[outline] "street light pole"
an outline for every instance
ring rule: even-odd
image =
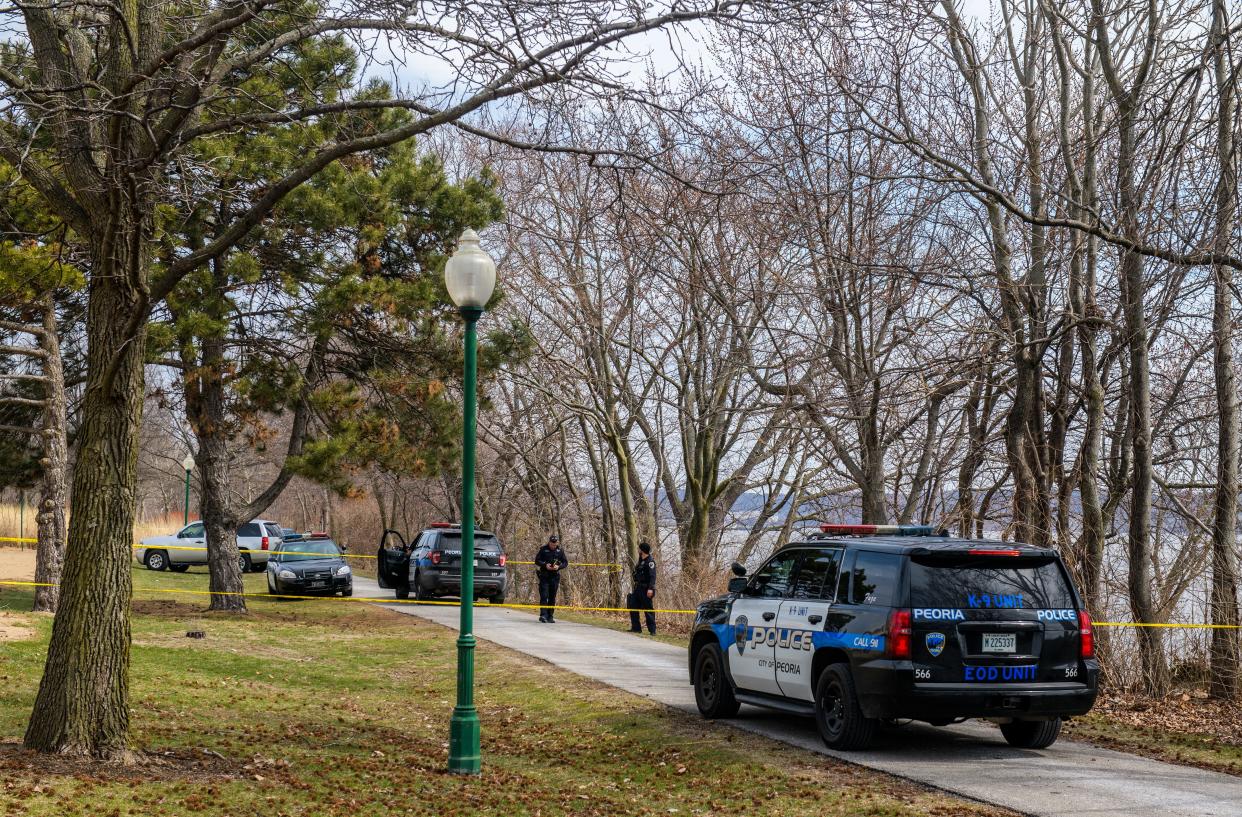
[[[495,264],[479,245],[479,238],[473,230],[467,229],[460,238],[457,250],[445,265],[446,286],[465,323],[463,406],[461,593],[457,678],[457,701],[450,720],[449,773],[478,774],[481,769],[480,723],[473,699],[475,638],[473,633],[474,569],[474,480],[476,437],[477,323],[495,287]]]
[[[183,527],[188,526],[188,513],[190,497],[190,484],[191,472],[195,463],[192,454],[187,454],[182,463],[185,473],[185,477],[183,513]]]

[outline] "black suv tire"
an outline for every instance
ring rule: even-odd
[[[822,739],[829,748],[839,750],[852,750],[866,748],[874,738],[878,723],[876,719],[865,717],[860,708],[854,682],[848,665],[839,663],[828,666],[821,674],[816,685],[814,710],[816,722]]]
[[[1016,748],[1035,749],[1043,749],[1053,744],[1057,739],[1061,730],[1062,721],[1059,717],[1048,721],[1014,721],[1001,725],[1000,729],[1007,742]]]
[[[398,579],[394,592],[397,599],[405,600],[409,598],[410,590],[408,579]]]
[[[738,713],[740,705],[736,699],[726,673],[723,655],[717,644],[708,644],[701,648],[696,657],[695,664],[694,684],[696,703],[701,714],[706,718],[711,719],[732,717]]]
[[[168,569],[169,560],[166,552],[162,550],[149,550],[145,555],[144,562],[147,569],[157,571],[162,571]]]

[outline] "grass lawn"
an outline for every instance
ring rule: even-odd
[[[478,655],[478,702],[483,725],[484,774],[476,779],[446,775],[448,720],[454,697],[454,635],[447,629],[371,606],[339,601],[253,602],[248,617],[227,618],[203,614],[204,598],[151,592],[158,587],[206,589],[205,571],[181,575],[136,570],[132,693],[134,745],[144,753],[134,766],[95,764],[26,753],[18,748],[38,682],[51,622],[47,617],[5,615],[34,631],[34,639],[0,641],[0,813],[15,815],[383,815],[686,815],[988,815],[1006,813],[666,710],[658,705],[570,676],[543,663],[484,643]],[[0,587],[0,609],[22,613],[29,608],[30,592]],[[262,574],[247,577],[247,585],[262,591]],[[203,630],[205,639],[186,638],[190,630]]]

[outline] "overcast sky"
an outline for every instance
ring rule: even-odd
[[[678,68],[678,53],[688,63],[702,66],[711,63],[705,42],[706,24],[701,22],[654,32],[628,39],[625,46],[634,57],[634,63],[629,73],[640,78],[645,72],[644,60],[648,60],[658,73],[672,72]],[[456,71],[448,61],[432,54],[407,52],[400,54],[382,47],[377,50],[377,62],[368,68],[367,74],[394,82],[401,90],[412,93],[447,86],[455,79]],[[987,18],[994,0],[959,0],[964,15],[973,18]]]

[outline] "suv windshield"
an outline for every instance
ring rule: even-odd
[[[1056,561],[1048,558],[1031,559],[1006,557],[1003,561],[994,557],[962,557],[949,560],[913,557],[909,568],[912,606],[925,607],[989,609],[996,608],[1009,609],[1072,608],[1076,607],[1072,591]]]
[[[288,551],[281,550],[280,561],[285,562],[300,561],[341,556],[341,552],[334,542],[327,540],[305,540],[296,542]]]

